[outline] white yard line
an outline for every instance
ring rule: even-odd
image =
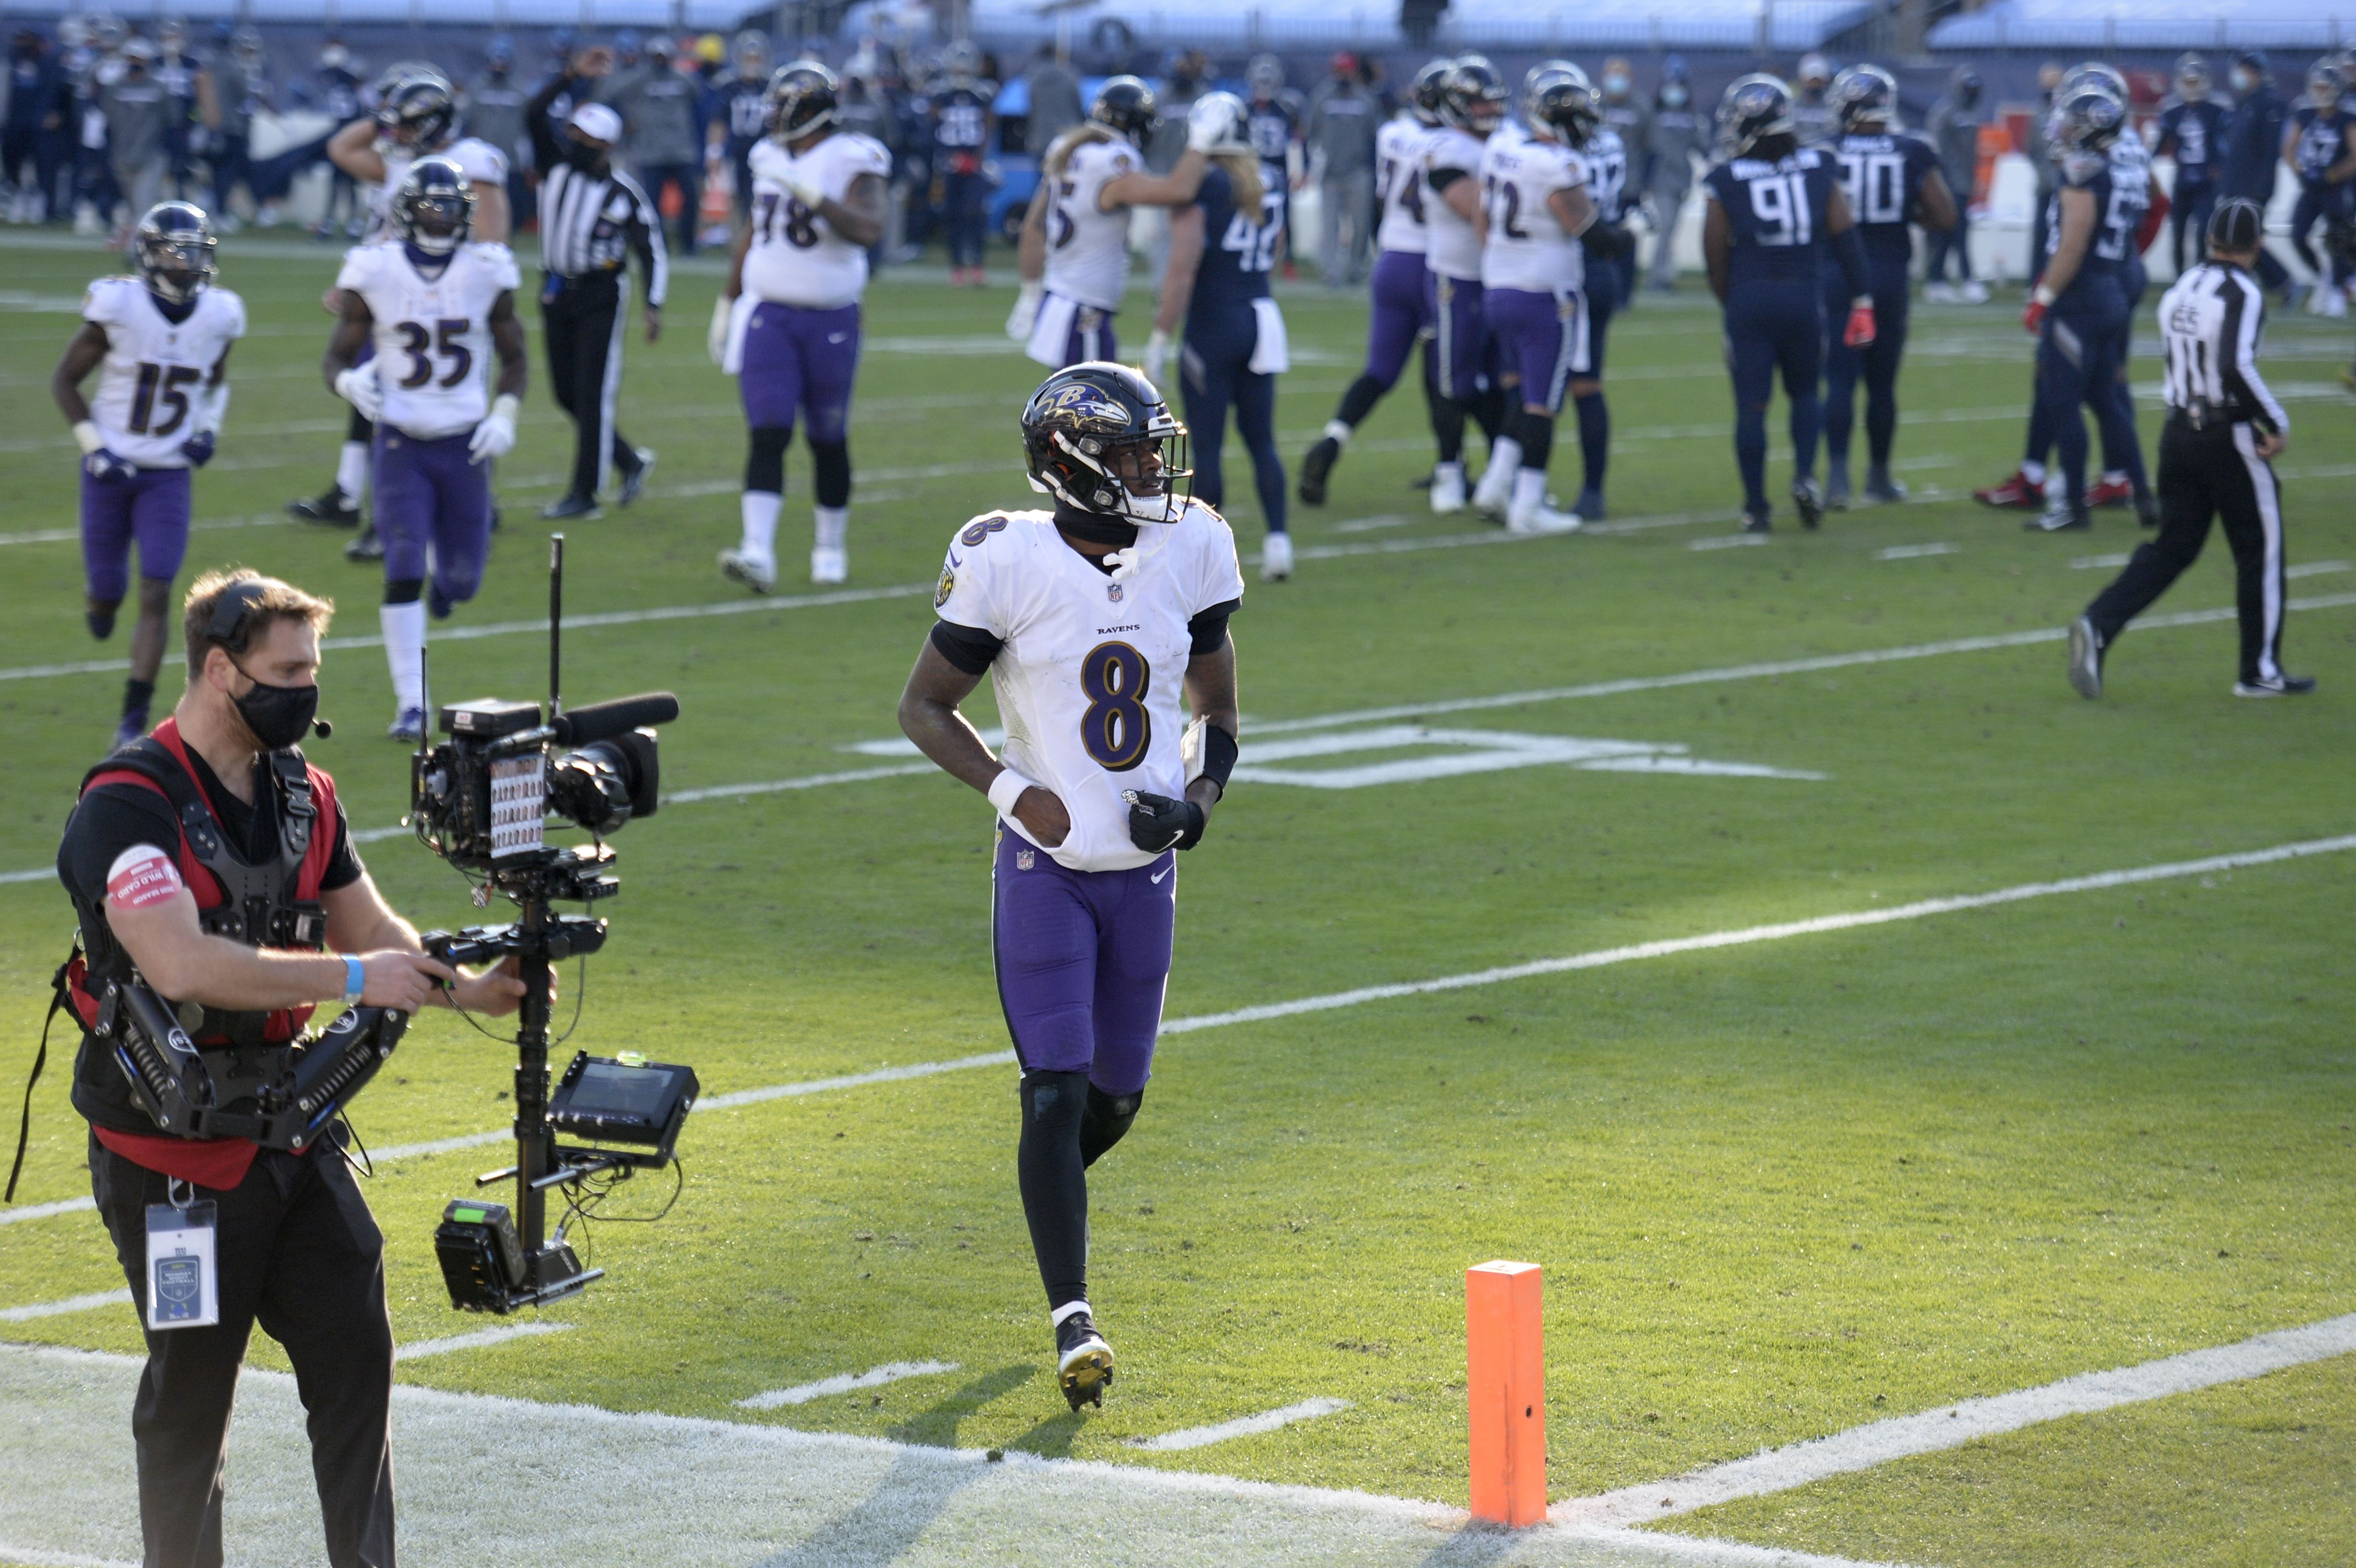
[[[32,1304],[0,1309],[0,1322],[26,1322],[54,1316],[71,1314],[114,1306],[130,1304],[134,1299],[131,1291],[126,1288],[105,1292],[93,1293],[49,1302]]]
[[[1690,550],[1702,551],[1740,548],[1762,547],[1770,543],[1769,538],[1762,534],[1743,533],[1734,535],[1714,536],[1690,541],[1686,548]]]
[[[739,1408],[763,1410],[803,1404],[818,1399],[883,1385],[905,1379],[957,1371],[960,1364],[934,1360],[886,1363],[860,1373],[845,1373],[798,1385],[765,1392],[735,1402]]]
[[[1783,1491],[1912,1456],[1944,1450],[2039,1424],[2256,1378],[2267,1373],[2356,1351],[2356,1313],[2259,1336],[2234,1344],[2200,1349],[2116,1370],[2084,1373],[2036,1388],[1944,1405],[1917,1414],[1886,1420],[1663,1481],[1554,1504],[1548,1514],[1557,1522],[1623,1526],[1673,1516],[1739,1499]]]
[[[1960,554],[1961,547],[1951,542],[1891,546],[1874,551],[1874,560],[1889,561]]]
[[[1334,1398],[1316,1397],[1275,1410],[1221,1423],[1180,1430],[1152,1437],[1131,1439],[1131,1445],[1147,1452],[1173,1452],[1197,1448],[1239,1437],[1274,1432],[1291,1424],[1351,1409],[1350,1402]]]
[[[396,1346],[396,1360],[410,1361],[497,1345],[519,1339],[539,1337],[568,1331],[577,1326],[567,1322],[530,1321]]]

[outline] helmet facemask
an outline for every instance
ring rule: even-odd
[[[1193,473],[1189,464],[1188,432],[1164,411],[1147,435],[1123,439],[1055,430],[1047,436],[1053,453],[1031,477],[1032,486],[1080,511],[1136,523],[1173,523],[1183,516],[1191,499]]]
[[[218,272],[214,258],[215,243],[210,236],[178,231],[142,235],[138,246],[140,271],[150,291],[170,304],[186,304],[195,299],[211,282]]]

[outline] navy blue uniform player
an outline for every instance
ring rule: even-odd
[[[1838,129],[1830,148],[1865,252],[1875,315],[1875,340],[1861,351],[1836,339],[1826,346],[1823,423],[1827,463],[1826,505],[1845,510],[1851,494],[1848,457],[1858,380],[1865,382],[1869,463],[1864,491],[1870,500],[1890,504],[1905,499],[1906,490],[1889,472],[1897,417],[1895,388],[1908,333],[1912,221],[1936,233],[1951,231],[1958,215],[1933,147],[1897,130],[1897,83],[1889,71],[1866,64],[1841,72],[1830,92]],[[1844,310],[1848,283],[1837,264],[1828,261],[1822,270],[1826,319],[1837,319]]]
[[[992,123],[992,90],[979,80],[980,53],[969,40],[952,43],[943,57],[948,82],[930,99],[935,168],[941,177],[953,285],[983,286],[987,278],[982,265],[989,185],[983,167]]]
[[[1194,496],[1215,509],[1224,506],[1222,452],[1229,409],[1253,461],[1255,485],[1268,528],[1262,573],[1272,581],[1290,577],[1294,558],[1287,528],[1286,477],[1275,436],[1276,379],[1289,365],[1286,328],[1269,285],[1282,231],[1283,195],[1264,187],[1261,164],[1246,138],[1245,105],[1231,93],[1212,93],[1196,101],[1190,112],[1190,139],[1205,148],[1210,164],[1194,204],[1172,209],[1172,253],[1144,360],[1148,380],[1162,385],[1173,331],[1184,315],[1179,380],[1193,444]]]
[[[1734,443],[1745,496],[1741,524],[1744,532],[1768,532],[1772,515],[1765,491],[1766,414],[1779,368],[1787,399],[1795,471],[1789,491],[1803,528],[1820,523],[1824,493],[1813,475],[1820,425],[1819,379],[1825,327],[1822,270],[1827,252],[1839,263],[1850,304],[1842,336],[1848,347],[1861,348],[1873,342],[1875,321],[1864,254],[1831,157],[1797,145],[1789,89],[1773,76],[1756,74],[1739,79],[1728,88],[1718,112],[1720,139],[1731,155],[1705,176],[1704,251],[1711,287],[1720,300],[1736,406]]]
[[[1586,523],[1601,520],[1605,515],[1603,488],[1610,443],[1610,421],[1602,386],[1607,326],[1612,315],[1633,300],[1637,242],[1625,227],[1631,150],[1610,124],[1602,123],[1579,150],[1587,173],[1587,189],[1597,212],[1595,221],[1580,235],[1589,318],[1589,369],[1572,376],[1566,388],[1577,416],[1583,464],[1583,485],[1574,510]]]
[[[2024,325],[2038,336],[2039,392],[2055,421],[2054,439],[2064,487],[2059,497],[2047,486],[2048,507],[2024,526],[2048,531],[2090,527],[2085,483],[2088,437],[2079,404],[2093,409],[2103,426],[2105,449],[2119,454],[2136,495],[2147,489],[2129,402],[2118,394],[2117,377],[2131,331],[2130,299],[2137,233],[2149,203],[2148,187],[2117,176],[2112,152],[2126,125],[2126,105],[2107,85],[2094,83],[2068,91],[2052,110],[2051,137],[2058,176],[2043,271],[2024,316]]]
[[[714,88],[710,103],[709,123],[713,139],[719,142],[734,177],[736,210],[748,220],[753,213],[753,179],[750,168],[751,150],[767,135],[769,56],[766,40],[760,34],[749,31],[738,34],[734,45],[735,74]]]
[[[2175,74],[2178,100],[2164,108],[2158,118],[2159,137],[2152,149],[2155,156],[2174,158],[2176,165],[2170,216],[2171,258],[2178,272],[2186,269],[2185,240],[2189,225],[2193,240],[2192,262],[2201,260],[2201,237],[2218,197],[2218,176],[2228,112],[2211,98],[2211,69],[2200,56],[2188,53],[2178,59]]]
[[[1290,241],[1290,150],[1301,136],[1298,94],[1285,88],[1282,63],[1270,55],[1256,56],[1246,73],[1251,96],[1247,107],[1246,137],[1261,164],[1264,188],[1279,197],[1283,224],[1277,252],[1278,263],[1290,278],[1292,259]]]

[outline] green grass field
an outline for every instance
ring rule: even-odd
[[[607,1281],[549,1315],[573,1335],[403,1368],[404,1382],[1464,1502],[1463,1266],[1503,1256],[1547,1265],[1550,1496],[1580,1498],[1903,1413],[2327,1318],[2356,1309],[2356,1083],[2348,863],[2327,856],[1171,1034],[1134,1134],[1095,1174],[1092,1297],[1122,1360],[1102,1411],[1064,1412],[1013,1179],[1014,1072],[996,1066],[741,1105],[691,1121],[685,1195],[664,1223],[594,1233]],[[2012,306],[1917,308],[1898,460],[1918,499],[1725,549],[1737,502],[1716,315],[1690,283],[1612,325],[1613,517],[1658,526],[1525,542],[1430,516],[1408,482],[1430,460],[1419,398],[1393,397],[1342,463],[1327,508],[1296,508],[1297,580],[1251,587],[1237,622],[1248,763],[1288,721],[1396,709],[1299,734],[1425,722],[1450,734],[1272,764],[1297,771],[1463,752],[1466,731],[1621,741],[1773,775],[1531,765],[1355,788],[1239,784],[1185,869],[1171,1018],[2350,834],[2356,608],[2346,332],[2302,316],[2276,325],[2267,369],[2296,421],[2285,473],[2296,594],[2286,659],[2324,687],[2306,702],[2236,702],[2230,619],[2130,634],[2095,705],[2063,682],[2059,629],[2142,536],[2121,511],[2087,534],[2033,537],[1967,499],[2018,458],[2028,354]],[[989,808],[945,777],[911,775],[676,804],[616,839],[626,884],[573,1044],[694,1063],[710,1095],[1001,1050],[987,937]],[[684,714],[664,735],[666,786],[691,791],[889,766],[850,747],[887,739],[948,533],[977,510],[1027,503],[1012,420],[1037,370],[995,335],[1009,293],[948,293],[926,271],[873,289],[855,430],[851,587],[905,592],[585,629],[565,637],[569,699],[673,688]],[[1677,1520],[1673,1528],[1794,1549],[1938,1563],[2344,1564],[2356,1532],[2356,1381],[2333,1362],[2011,1435]],[[92,253],[8,246],[0,375],[0,674],[1,873],[39,868],[114,719],[119,673],[17,674],[107,656],[82,630],[71,443],[45,390]],[[252,313],[221,458],[199,478],[191,569],[244,561],[337,596],[340,636],[374,635],[375,576],[277,508],[326,482],[343,419],[316,375],[332,255],[230,242],[221,272]],[[712,557],[734,539],[742,432],[733,386],[704,360],[712,272],[681,274],[664,341],[630,344],[624,427],[662,463],[642,506],[568,529],[572,613],[736,603]],[[511,1058],[444,1014],[423,1018],[353,1119],[378,1147],[478,1132],[503,1122]],[[369,1188],[389,1239],[395,1332],[412,1341],[482,1327],[448,1311],[429,1238],[442,1205],[503,1157],[496,1147],[388,1163]],[[537,506],[556,495],[570,434],[537,384],[502,480],[507,522],[484,592],[450,627],[531,620],[546,603]],[[381,653],[330,653],[321,744],[358,828],[391,827],[406,804]],[[27,1064],[73,917],[53,881],[0,885],[0,1062]],[[1308,288],[1284,298],[1297,354],[1279,406],[1293,461],[1357,368],[1364,304]],[[103,1231],[87,1212],[0,1227],[0,1307],[120,1287]],[[545,645],[523,631],[434,644],[437,694],[538,694]],[[82,1134],[57,1061],[37,1094],[23,1204],[85,1195]],[[422,926],[477,920],[455,875],[395,837],[365,848],[375,877]],[[1351,1408],[1283,1431],[1163,1455],[1127,1441],[1323,1397]],[[756,1414],[735,1400],[889,1361],[962,1369]],[[135,1350],[133,1316],[121,1307],[0,1326],[18,1341]],[[2232,603],[2222,540],[2158,610]],[[809,544],[808,454],[796,449],[779,549],[789,572]],[[1228,507],[1248,555],[1261,521],[1232,436]],[[1633,688],[1426,713],[1427,705],[1618,681]],[[1901,648],[1920,656],[1778,674],[1741,667]],[[1564,439],[1556,489],[1576,491],[1577,443]]]

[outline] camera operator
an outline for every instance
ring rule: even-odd
[[[423,954],[414,930],[387,906],[353,850],[332,780],[296,748],[316,711],[319,641],[333,605],[283,581],[241,571],[200,576],[184,603],[188,684],[171,718],[92,770],[65,831],[58,865],[80,917],[81,949],[59,979],[86,1031],[76,1065],[72,1104],[91,1122],[93,1192],[147,1326],[150,1206],[196,1225],[211,1205],[215,1282],[205,1288],[216,1323],[147,1328],[148,1360],[132,1413],[147,1568],[216,1568],[222,1561],[222,1467],[234,1390],[254,1322],[287,1350],[307,1412],[329,1563],[389,1568],[395,1559],[388,1413],[394,1350],[385,1297],[381,1235],[332,1135],[295,1155],[241,1139],[166,1136],[143,1112],[110,1045],[89,1033],[112,989],[141,980],[164,997],[205,1053],[284,1046],[324,999],[410,1012],[438,999],[491,1015],[512,1010],[523,990],[510,965],[476,976],[455,972]]]

